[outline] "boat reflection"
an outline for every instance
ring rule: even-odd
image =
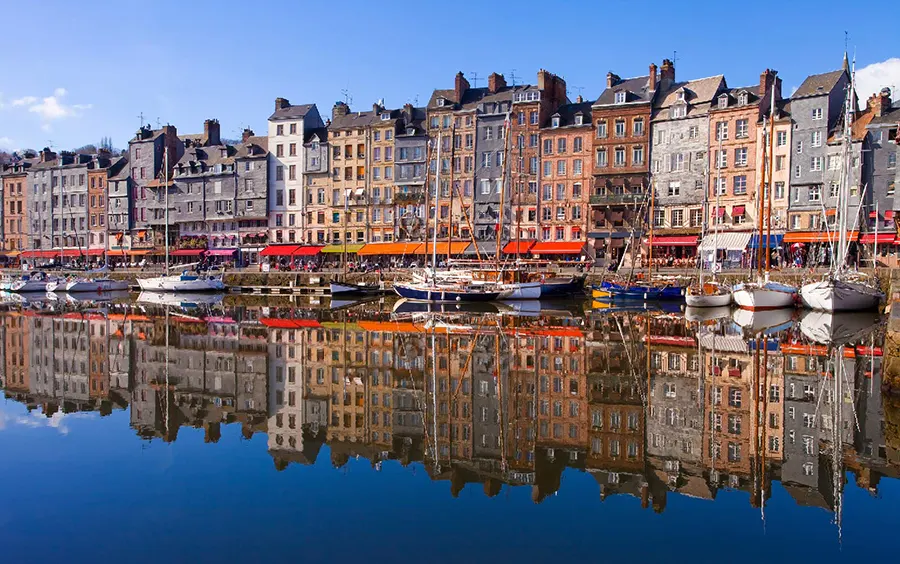
[[[535,503],[560,490],[564,470],[587,472],[597,481],[601,498],[619,494],[633,496],[642,506],[663,512],[670,493],[713,499],[722,488],[746,492],[751,504],[763,510],[776,481],[800,504],[826,507],[840,525],[844,470],[853,471],[860,486],[875,490],[880,476],[899,477],[881,424],[881,332],[878,318],[829,314],[827,319],[806,315],[798,324],[781,312],[742,319],[718,315],[685,317],[674,311],[603,311],[574,316],[567,305],[527,308],[529,315],[508,315],[493,305],[492,311],[425,304],[313,310],[227,307],[202,303],[191,316],[171,308],[194,301],[148,299],[144,292],[140,306],[111,304],[108,311],[43,313],[22,308],[0,313],[5,395],[43,413],[128,409],[132,429],[143,440],[175,441],[183,428],[201,428],[206,442],[217,443],[225,425],[236,425],[245,438],[263,434],[276,469],[315,462],[326,450],[335,468],[363,456],[378,470],[386,460],[422,464],[434,481],[446,481],[453,496],[472,483],[493,497],[505,486],[529,486]]]

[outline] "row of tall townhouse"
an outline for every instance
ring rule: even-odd
[[[507,84],[504,76],[493,72],[484,87],[472,87],[462,73],[456,74],[452,88],[434,90],[425,106],[389,109],[380,101],[365,111],[353,111],[346,102],[337,102],[324,118],[315,104],[295,104],[277,97],[265,137],[246,129],[239,143],[224,143],[217,120],[205,120],[203,134],[179,135],[175,126],[141,127],[122,155],[55,153],[48,149],[18,158],[3,167],[2,241],[4,254],[121,255],[131,257],[161,252],[168,216],[170,244],[176,255],[200,254],[203,250],[255,263],[266,244],[346,244],[351,251],[366,243],[425,240],[437,225],[439,236],[478,241],[490,253],[500,224],[505,225],[501,239],[586,243],[591,255],[619,259],[633,234],[644,235],[651,220],[659,242],[694,247],[703,225],[748,233],[758,224],[757,202],[760,191],[772,195],[772,231],[802,243],[821,240],[824,226],[833,224],[842,169],[841,146],[850,71],[846,58],[842,69],[808,76],[790,98],[783,97],[781,78],[767,68],[753,86],[730,87],[723,75],[678,82],[672,60],[650,65],[647,75],[623,79],[610,71],[605,88],[594,101],[569,100],[564,79],[541,69],[534,84]],[[895,233],[894,215],[900,111],[886,88],[863,102],[853,98],[850,186],[853,231]],[[771,123],[771,172],[765,169]]]

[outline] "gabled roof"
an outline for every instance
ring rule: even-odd
[[[666,90],[659,93],[654,104],[655,114],[654,119],[668,119],[669,115],[668,111],[670,107],[679,103],[678,97],[680,92],[684,92],[684,100],[689,106],[688,115],[705,114],[715,99],[718,93],[728,88],[723,74],[684,82],[674,83]]]
[[[626,92],[626,96],[625,103],[646,103],[651,101],[653,97],[654,91],[649,88],[649,75],[640,77],[625,79],[620,81],[615,85],[604,90],[603,92],[593,105],[598,106],[616,105],[615,100],[615,96],[617,92]]]
[[[837,84],[846,71],[841,70],[837,70],[826,73],[808,76],[797,90],[791,97],[794,99],[824,95],[829,93]]]
[[[718,106],[718,101],[723,96],[727,96],[728,100],[728,104],[727,109],[731,109],[737,107],[737,103],[741,94],[746,92],[747,96],[747,103],[744,107],[757,106],[760,101],[760,87],[757,83],[757,85],[727,89],[722,92],[715,97],[711,104],[710,111],[721,110]]]
[[[328,130],[343,129],[364,128],[380,121],[380,113],[376,113],[370,110],[362,112],[349,112],[345,115],[341,115],[333,116],[332,123],[328,126]]]
[[[270,120],[293,119],[299,119],[305,117],[308,112],[316,105],[314,104],[302,104],[298,105],[290,105],[284,108],[277,109],[268,119]]]
[[[414,129],[413,135],[421,135],[425,133],[424,123],[426,119],[426,111],[424,107],[413,107],[410,117],[406,115],[405,111],[401,111],[401,113],[397,135],[403,136],[407,135],[406,130],[410,127]]]
[[[323,143],[327,142],[328,135],[328,131],[326,127],[321,127],[308,130],[305,134],[304,139],[304,143],[311,143],[315,138],[319,143]]]
[[[250,136],[247,141],[239,144],[234,147],[235,151],[234,156],[236,158],[240,158],[261,157],[266,155],[268,151],[268,136]]]
[[[900,106],[895,105],[881,116],[872,118],[869,125],[895,125],[900,124]]]

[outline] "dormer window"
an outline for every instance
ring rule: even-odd
[[[686,101],[685,100],[685,94],[684,90],[679,90],[676,95],[677,101],[682,102]]]
[[[583,125],[583,115],[579,114],[575,116],[575,125],[579,125],[577,126]]]
[[[224,148],[220,150],[220,155],[222,158],[226,158],[227,156],[227,149]]]
[[[553,116],[552,119],[552,127],[557,129],[560,125],[560,117],[558,116]]]
[[[723,109],[728,107],[728,96],[727,94],[723,94],[719,96],[718,101],[718,107],[719,109]]]
[[[617,104],[621,104],[625,102],[626,98],[626,92],[622,91],[620,91],[615,93],[615,103]]]
[[[437,100],[437,104],[439,107],[443,107],[445,104],[445,99],[443,98],[438,98]]]
[[[678,118],[685,117],[687,112],[687,105],[683,104],[677,104],[672,107],[672,118]]]
[[[381,116],[380,115],[382,121],[386,121],[390,119],[390,114],[386,112],[384,113],[382,113]]]
[[[411,136],[415,134],[415,129],[412,127],[410,127],[406,129],[406,133]]]
[[[318,151],[320,145],[318,141],[313,141],[311,144],[311,150],[316,151]]]
[[[738,97],[738,104],[739,106],[743,106],[747,105],[748,101],[748,94],[745,92],[741,92]]]

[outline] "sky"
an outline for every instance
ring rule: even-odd
[[[451,88],[455,73],[462,70],[474,85],[484,86],[492,71],[533,84],[541,67],[566,78],[570,98],[597,99],[610,70],[623,77],[645,75],[650,63],[674,58],[678,80],[724,74],[730,86],[756,85],[764,68],[778,69],[787,96],[809,75],[840,68],[848,32],[851,59],[856,54],[860,98],[891,84],[900,89],[900,53],[891,39],[896,33],[896,19],[862,9],[850,18],[841,18],[847,3],[828,0],[757,1],[752,4],[701,0],[687,5],[668,2],[570,1],[555,3],[521,0],[513,4],[470,0],[452,2],[344,0],[340,3],[258,0],[251,2],[192,0],[94,0],[78,8],[62,0],[42,0],[40,12],[32,2],[7,2],[3,10],[5,24],[0,46],[7,62],[0,84],[0,149],[40,148],[71,149],[111,136],[114,146],[124,147],[142,122],[172,124],[182,133],[201,133],[204,119],[219,118],[223,137],[237,139],[245,126],[263,134],[276,97],[286,97],[293,103],[317,103],[322,116],[330,115],[331,106],[349,92],[352,110],[366,110],[380,98],[391,108],[409,102],[425,105],[433,88]]]

